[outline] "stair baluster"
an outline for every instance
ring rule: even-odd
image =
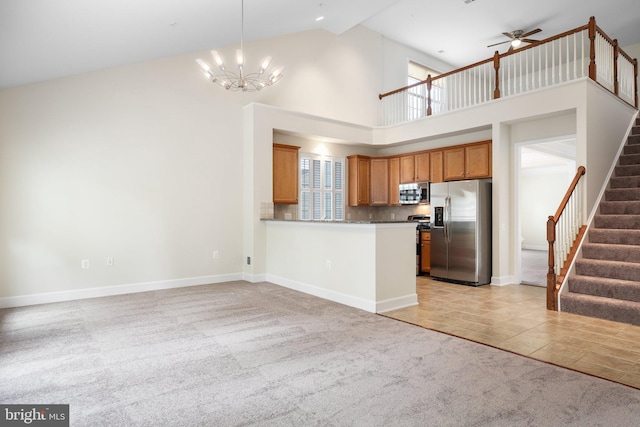
[[[549,245],[548,270],[547,277],[547,309],[557,311],[558,309],[557,298],[561,283],[558,279],[563,278],[567,268],[575,255],[574,247],[580,240],[585,228],[585,215],[582,207],[584,195],[583,185],[578,185],[584,182],[579,179],[586,173],[585,166],[580,166],[561,203],[554,216],[549,216],[547,223],[547,238]]]

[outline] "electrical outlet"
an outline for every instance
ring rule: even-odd
[[[212,259],[219,259],[219,251],[215,250],[217,251],[213,251],[212,257],[214,258]]]
[[[247,265],[251,265],[251,257],[248,256],[247,259]]]
[[[106,261],[106,265],[109,266],[113,266],[114,264],[114,258],[112,257],[107,257]]]
[[[90,261],[87,259],[83,259],[81,263],[81,268],[84,269],[89,269],[90,267]]]

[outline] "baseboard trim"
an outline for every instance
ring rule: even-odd
[[[418,298],[417,293],[413,293],[400,297],[390,299],[382,301],[376,303],[376,313],[382,313],[411,306],[418,305]]]
[[[547,251],[548,251],[548,245],[523,245],[522,244],[521,249],[526,250]]]
[[[493,276],[491,278],[491,282],[490,284],[494,286],[503,286],[517,283],[515,277],[516,276],[503,276],[499,277]]]
[[[92,288],[35,294],[0,298],[0,308],[8,308],[76,300],[150,291],[220,283],[234,281],[243,280],[243,275],[240,273],[232,274],[196,277],[161,281],[148,282]]]
[[[376,313],[376,305],[375,301],[371,301],[329,290],[312,285],[283,278],[278,276],[267,274],[266,281],[290,289],[298,291],[352,307],[364,310],[372,313]]]
[[[257,275],[246,273],[242,273],[242,280],[252,283],[258,283],[268,281],[267,278],[267,274],[257,274]]]

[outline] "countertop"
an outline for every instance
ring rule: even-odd
[[[294,223],[301,223],[310,224],[314,223],[335,224],[393,224],[412,223],[416,222],[405,220],[347,220],[337,221],[315,220],[293,220],[277,219],[260,219],[263,221],[281,222]]]

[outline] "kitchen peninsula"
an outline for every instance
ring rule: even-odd
[[[262,220],[266,228],[267,280],[273,283],[371,312],[381,312],[417,304],[415,280],[415,223],[404,221],[308,221],[286,220]]]

